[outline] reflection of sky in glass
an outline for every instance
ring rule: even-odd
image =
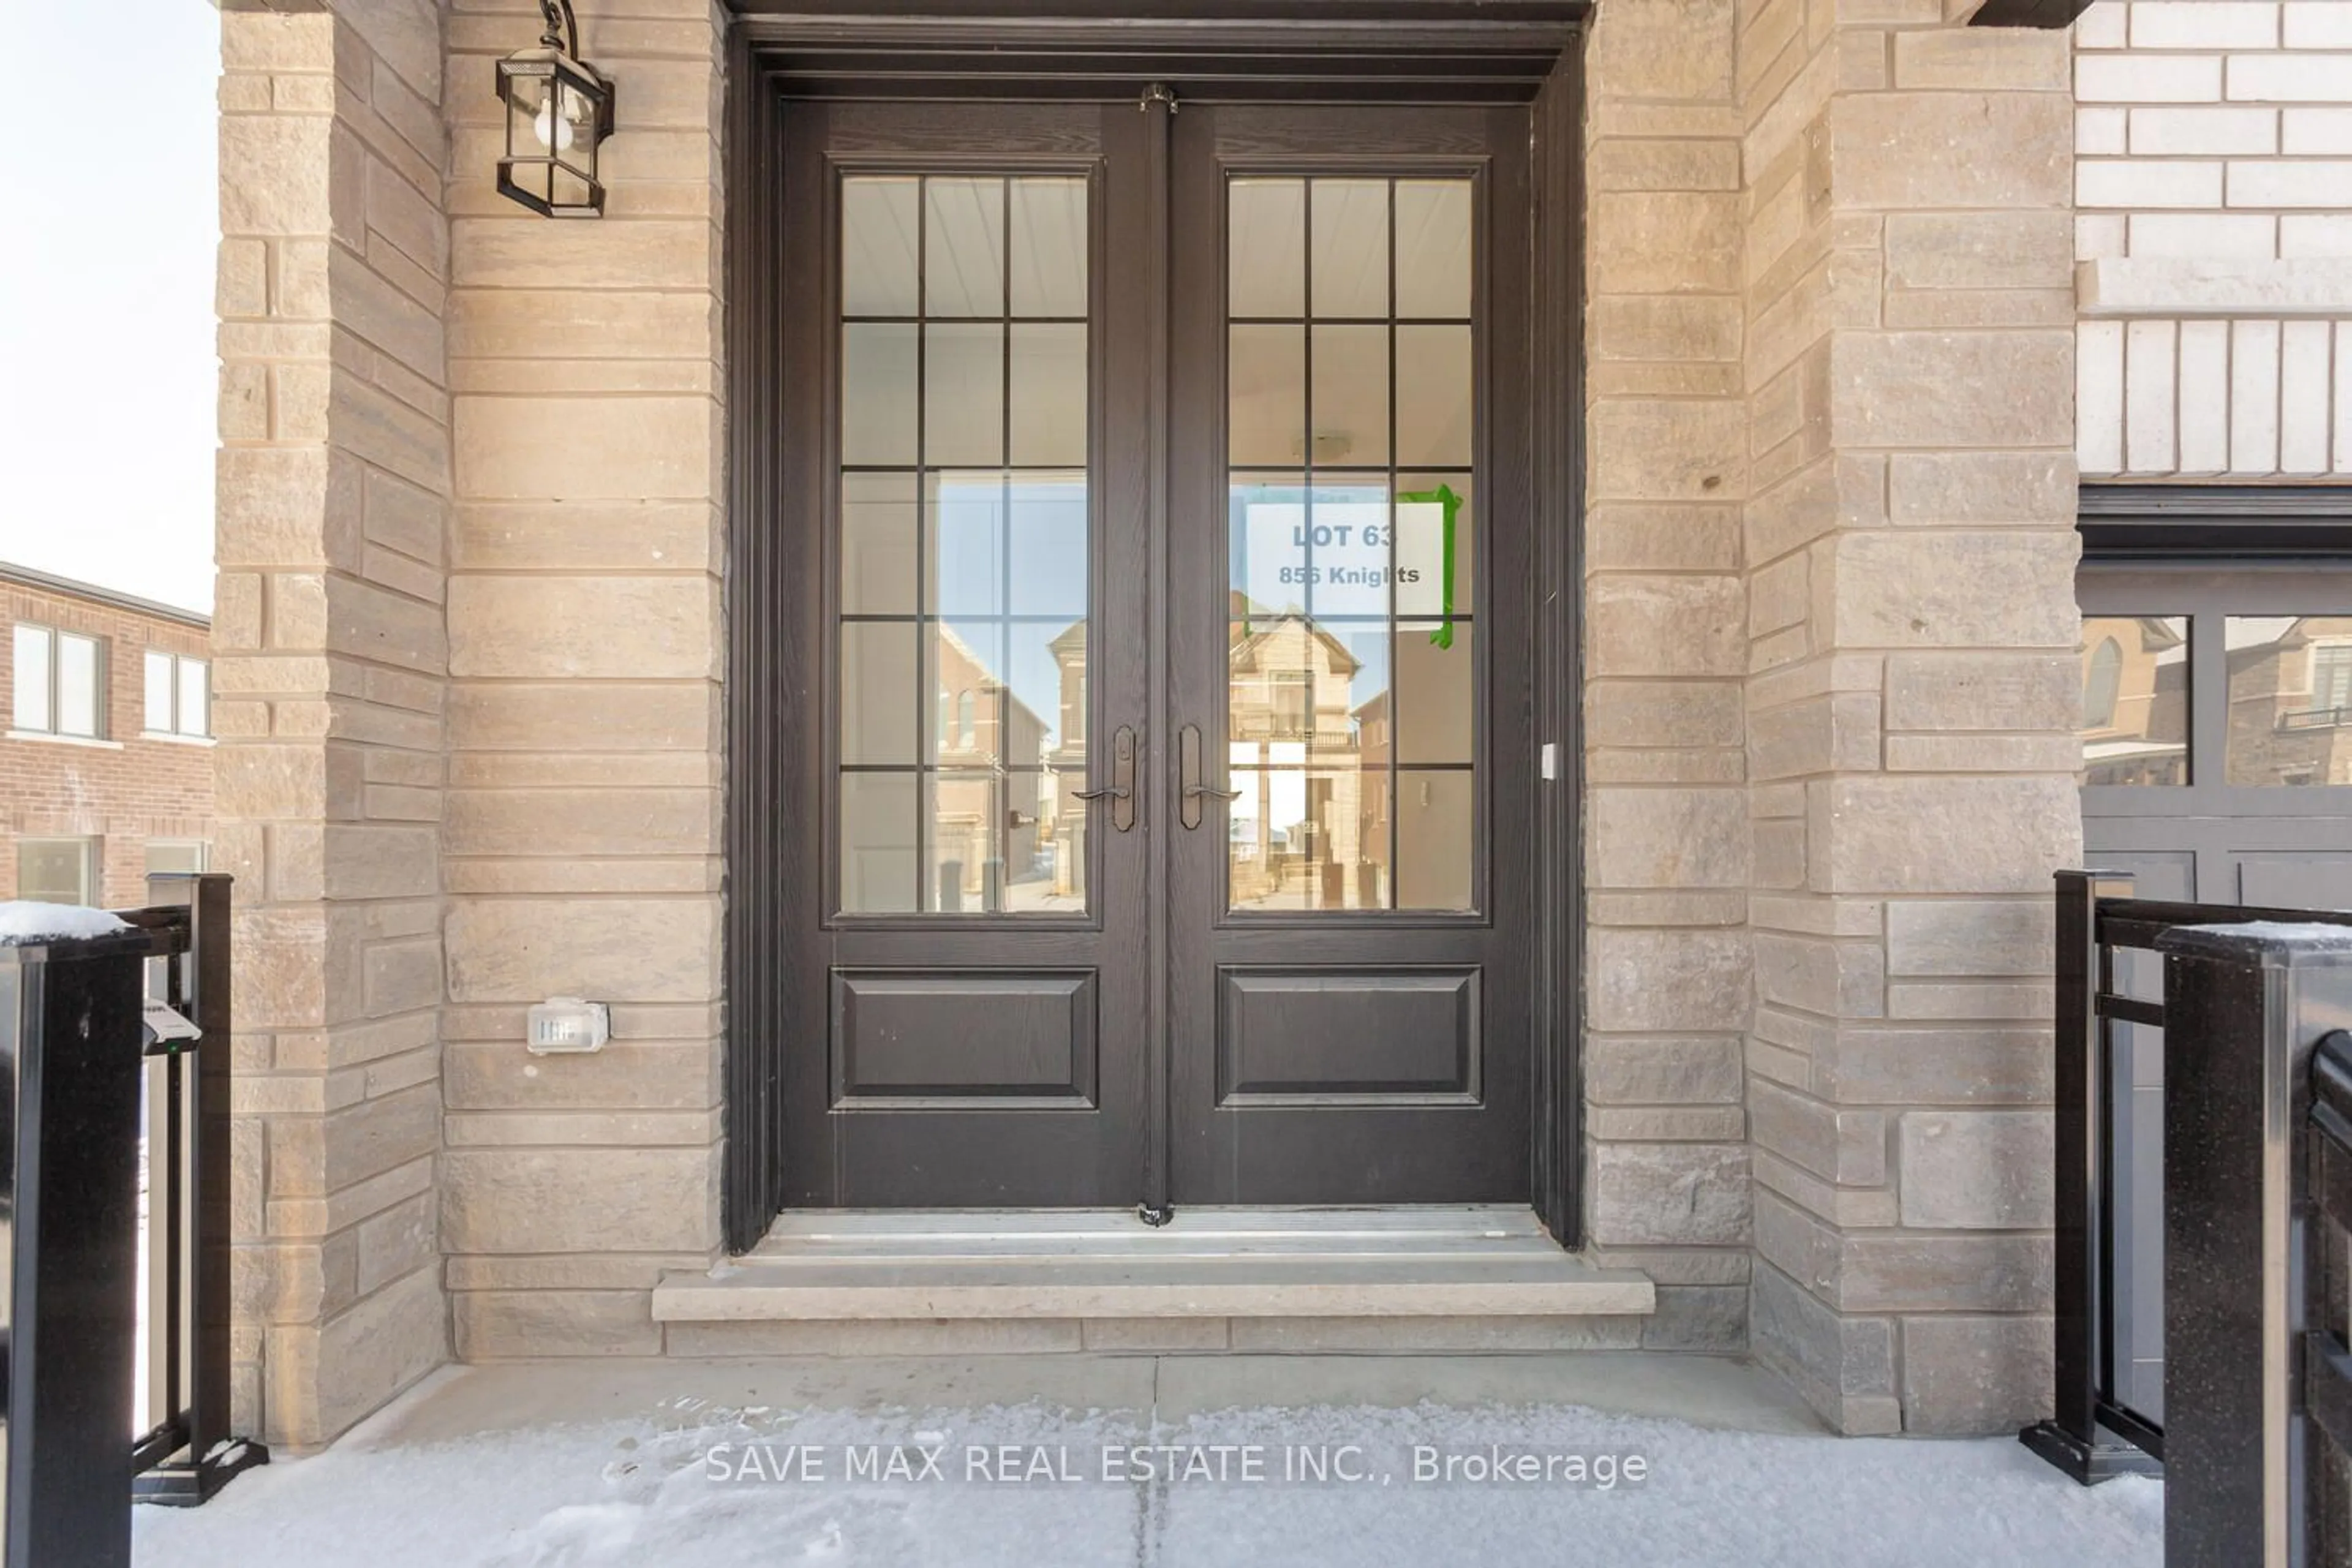
[[[2277,642],[2288,635],[2303,617],[2295,616],[2229,616],[2225,624],[2225,647],[2231,650]]]
[[[1061,673],[1048,645],[1086,616],[1088,590],[1085,489],[1082,476],[1014,477],[1008,489],[1001,474],[947,473],[934,476],[934,602],[939,613],[955,617],[954,629],[983,663],[1041,722],[1048,748],[1058,743],[1061,715]],[[1008,612],[1044,617],[1011,625],[1009,656],[993,626],[970,618]],[[1019,576],[1006,605],[1005,503],[1009,494],[1012,512],[1011,566]]]

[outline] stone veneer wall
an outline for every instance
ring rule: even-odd
[[[501,143],[493,61],[536,37],[536,7],[513,0],[449,15],[450,385],[455,397],[456,491],[450,572],[450,781],[443,847],[448,897],[442,1236],[459,1357],[661,1352],[649,1292],[664,1268],[702,1268],[717,1256],[721,1123],[720,890],[725,762],[720,712],[723,443],[720,208],[723,17],[710,0],[599,0],[580,6],[581,49],[616,81],[617,133],[605,153],[608,208],[601,221],[548,221],[497,195],[492,179]],[[612,1004],[614,1041],[596,1057],[534,1058],[523,1050],[525,1005],[551,994],[581,994]]]
[[[1748,798],[1755,835],[1755,1012],[1748,1043],[1748,1103],[1755,1165],[1753,1347],[1844,1431],[1965,1432],[2012,1427],[2044,1409],[2050,1392],[2050,871],[2079,856],[2073,362],[2069,42],[2066,33],[1953,27],[1943,0],[1762,0],[1741,6],[1737,87],[1744,121],[1748,500],[1744,517]]]
[[[225,0],[222,8],[220,326],[221,390],[213,721],[217,737],[215,866],[236,877],[236,1426],[297,1450],[328,1441],[446,1358],[435,1166],[441,1142],[442,902],[438,820],[443,807],[446,653],[442,605],[451,442],[442,318],[446,275],[441,18],[434,0]]]

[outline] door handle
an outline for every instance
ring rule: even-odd
[[[1137,750],[1136,735],[1131,727],[1122,725],[1114,732],[1111,784],[1102,788],[1074,792],[1076,798],[1084,801],[1109,800],[1112,827],[1120,832],[1131,830],[1135,820],[1135,789]]]
[[[1185,725],[1180,732],[1180,820],[1188,830],[1199,828],[1202,816],[1202,799],[1211,797],[1229,801],[1237,798],[1241,792],[1212,786],[1202,782],[1202,747],[1201,731],[1197,725]]]

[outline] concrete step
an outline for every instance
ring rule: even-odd
[[[656,1289],[652,1313],[662,1322],[915,1320],[1260,1318],[1642,1317],[1655,1308],[1653,1283],[1638,1271],[1600,1268],[1556,1246],[1527,1210],[1484,1206],[1373,1209],[1190,1209],[1161,1229],[1141,1226],[1131,1214],[1086,1211],[804,1212],[785,1215],[754,1252],[706,1274],[668,1275]]]

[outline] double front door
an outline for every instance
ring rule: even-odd
[[[790,732],[777,960],[791,968],[778,1100],[789,1205],[948,1206],[1498,1202],[1529,1195],[1533,818],[1527,109],[1179,104],[793,104],[783,112],[782,550],[778,594],[802,625],[786,668],[793,710],[822,717]]]

